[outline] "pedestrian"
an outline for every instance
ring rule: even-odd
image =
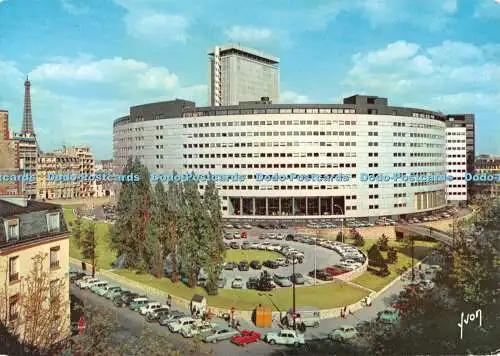
[[[170,308],[172,304],[172,299],[170,293],[167,298],[167,306]]]
[[[344,318],[348,317],[347,316],[347,306],[345,306],[344,308],[343,315],[344,313]]]

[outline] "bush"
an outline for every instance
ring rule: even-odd
[[[388,258],[387,257],[388,263],[389,263],[393,264],[397,262],[398,258],[398,252],[396,248],[394,247],[390,247],[387,254]]]
[[[388,251],[389,247],[389,238],[384,234],[382,234],[381,238],[380,236],[377,242],[380,251]]]
[[[378,273],[379,276],[381,277],[385,277],[391,274],[390,273],[390,272],[388,268],[387,264],[384,264],[380,269]]]
[[[342,242],[343,238],[343,236],[342,232],[339,231],[336,237],[336,241],[341,242]]]
[[[365,241],[362,235],[358,233],[357,233],[354,238],[354,245],[360,247],[365,245]]]
[[[381,253],[377,244],[373,244],[371,248],[368,250],[368,254],[369,264],[370,265],[377,267],[381,267],[384,265],[385,261]]]

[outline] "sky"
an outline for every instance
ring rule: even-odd
[[[117,117],[128,115],[129,106],[178,98],[194,100],[199,107],[207,104],[208,50],[217,44],[236,43],[261,50],[280,58],[280,103],[339,103],[343,97],[358,93],[388,97],[390,105],[424,108],[447,113],[476,113],[476,153],[500,154],[500,0],[248,0],[0,0],[0,109],[10,110],[10,129],[19,130],[21,126],[25,77],[29,75],[32,87],[32,107],[34,124],[41,149],[46,151],[65,145],[89,145],[98,159],[112,158],[112,124]]]

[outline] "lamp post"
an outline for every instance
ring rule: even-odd
[[[317,231],[316,229],[316,236],[314,248],[314,285],[318,284],[317,283],[317,241],[320,234],[318,229]]]
[[[344,243],[344,217],[342,217],[341,220],[341,235],[342,243]],[[337,204],[335,204],[332,206],[339,208],[340,211],[342,215],[344,215],[344,211],[343,211],[342,207]]]

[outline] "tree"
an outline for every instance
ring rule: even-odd
[[[377,242],[380,251],[388,251],[389,247],[389,238],[384,234],[382,234],[379,238]]]
[[[80,247],[82,256],[89,261],[92,265],[92,274],[93,278],[95,275],[97,260],[97,250],[96,227],[95,223],[92,222],[83,227],[83,231],[82,236],[80,242]]]
[[[80,245],[82,233],[82,220],[81,216],[77,215],[71,225],[71,233],[75,241],[78,248],[80,248]]]
[[[340,230],[337,234],[336,239],[336,241],[341,242],[343,241],[343,235],[341,231]]]
[[[147,257],[149,265],[153,268],[153,274],[158,278],[162,278],[166,257],[172,251],[169,247],[169,240],[168,221],[169,217],[168,204],[168,197],[162,182],[157,182],[154,189],[153,200],[151,210],[150,233],[146,242],[146,252],[149,256]]]
[[[13,291],[7,283],[0,289],[0,346],[2,352],[6,352],[10,355],[57,355],[64,346],[64,342],[69,335],[69,303],[66,296],[67,290],[66,278],[53,280],[47,268],[48,262],[48,254],[39,253],[33,257],[33,264],[28,275],[23,278],[16,289],[17,293],[13,296]],[[1,273],[6,273],[6,281],[8,281],[8,268],[4,268]],[[14,310],[10,308],[14,298],[17,306]]]
[[[354,245],[360,247],[365,245],[365,241],[362,235],[358,232],[357,232],[354,237]]]
[[[387,256],[388,263],[395,264],[398,260],[398,252],[397,248],[393,247],[391,247],[388,249]]]
[[[215,295],[218,293],[217,286],[217,281],[223,268],[223,263],[226,251],[223,239],[223,227],[220,200],[214,181],[210,181],[207,185],[204,194],[203,204],[206,222],[204,237],[206,242],[206,246],[208,257],[204,266],[203,267],[208,275],[206,286],[207,291],[209,295]]]
[[[378,244],[373,244],[371,248],[368,250],[368,254],[369,264],[372,266],[378,267],[382,267],[385,261],[377,245]]]
[[[178,268],[179,243],[182,239],[183,233],[187,228],[186,224],[188,220],[185,214],[185,210],[184,195],[182,185],[177,182],[169,182],[168,187],[168,191],[166,192],[167,212],[166,228],[167,228],[166,234],[167,238],[165,247],[170,257],[172,268],[171,280],[175,283],[179,281]],[[174,170],[174,176],[176,173]]]

